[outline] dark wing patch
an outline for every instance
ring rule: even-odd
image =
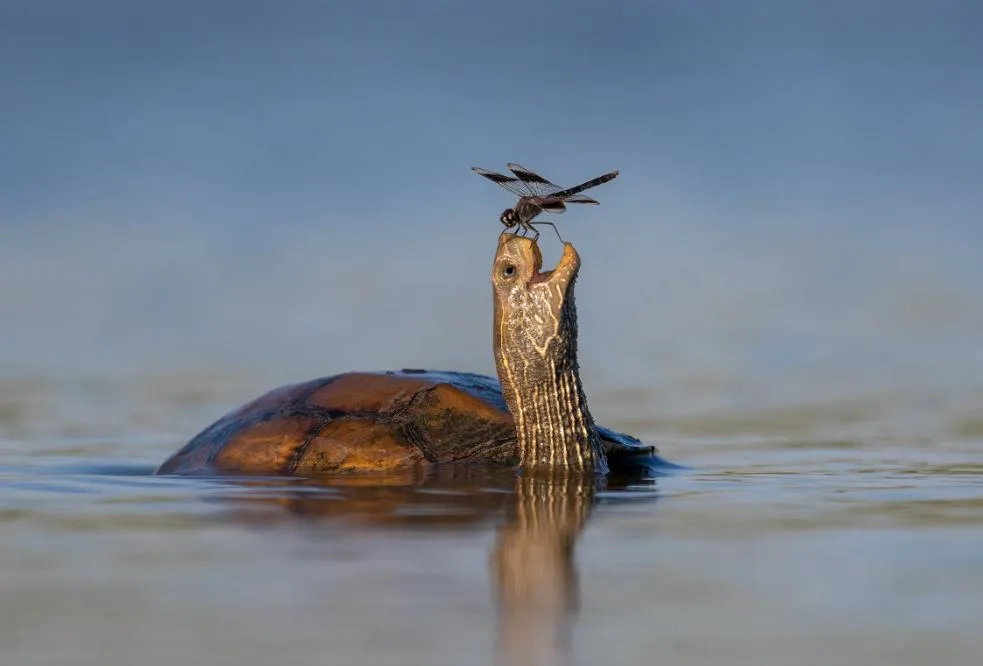
[[[540,204],[540,208],[544,211],[552,213],[559,214],[563,213],[566,209],[564,203],[561,201],[547,201]]]
[[[532,189],[530,185],[521,181],[517,178],[490,171],[477,167],[472,167],[472,170],[504,188],[514,194],[520,197],[531,196],[535,196],[536,192]]]

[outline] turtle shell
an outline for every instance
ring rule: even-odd
[[[417,370],[347,373],[277,388],[229,413],[204,430],[160,466],[158,474],[209,474],[216,473],[267,474],[307,476],[353,472],[389,473],[414,467],[469,461],[515,465],[518,461],[516,434],[497,379],[479,374]],[[622,461],[633,467],[642,461],[661,463],[653,447],[643,445],[638,439],[598,427],[613,472]]]

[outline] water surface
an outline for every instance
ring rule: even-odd
[[[253,663],[334,664],[648,663],[661,658],[675,663],[974,664],[983,651],[978,619],[983,615],[983,422],[970,394],[887,395],[765,409],[715,407],[685,415],[656,407],[656,391],[602,391],[591,397],[595,413],[616,415],[647,403],[651,417],[601,419],[605,424],[638,433],[690,470],[652,479],[598,486],[460,471],[369,480],[183,479],[151,477],[156,465],[213,417],[263,389],[265,378],[142,376],[61,381],[23,378],[3,384],[0,400],[0,638],[5,664]]]

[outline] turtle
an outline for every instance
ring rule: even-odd
[[[574,288],[582,260],[571,242],[564,242],[562,255],[554,270],[542,271],[542,254],[535,239],[504,232],[499,237],[492,267],[493,307],[493,346],[498,379],[477,373],[414,369],[348,372],[276,388],[219,418],[158,466],[157,475],[283,475],[303,477],[366,473],[393,474],[451,464],[477,463],[508,466],[521,470],[604,475],[676,468],[661,457],[655,447],[594,423],[580,378],[577,353],[578,330]]]

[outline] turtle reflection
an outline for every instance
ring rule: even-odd
[[[624,492],[629,485],[646,487],[645,500],[653,500],[654,478],[619,478],[563,473],[516,474],[508,468],[449,466],[424,474],[378,477],[359,476],[314,480],[265,479],[235,480],[247,491],[228,494],[224,498],[236,519],[254,524],[300,519],[372,529],[406,528],[419,530],[480,529],[499,523],[489,560],[490,579],[498,616],[497,631],[498,662],[504,666],[563,664],[569,652],[571,631],[578,609],[579,584],[575,560],[575,546],[597,502],[599,491]]]

